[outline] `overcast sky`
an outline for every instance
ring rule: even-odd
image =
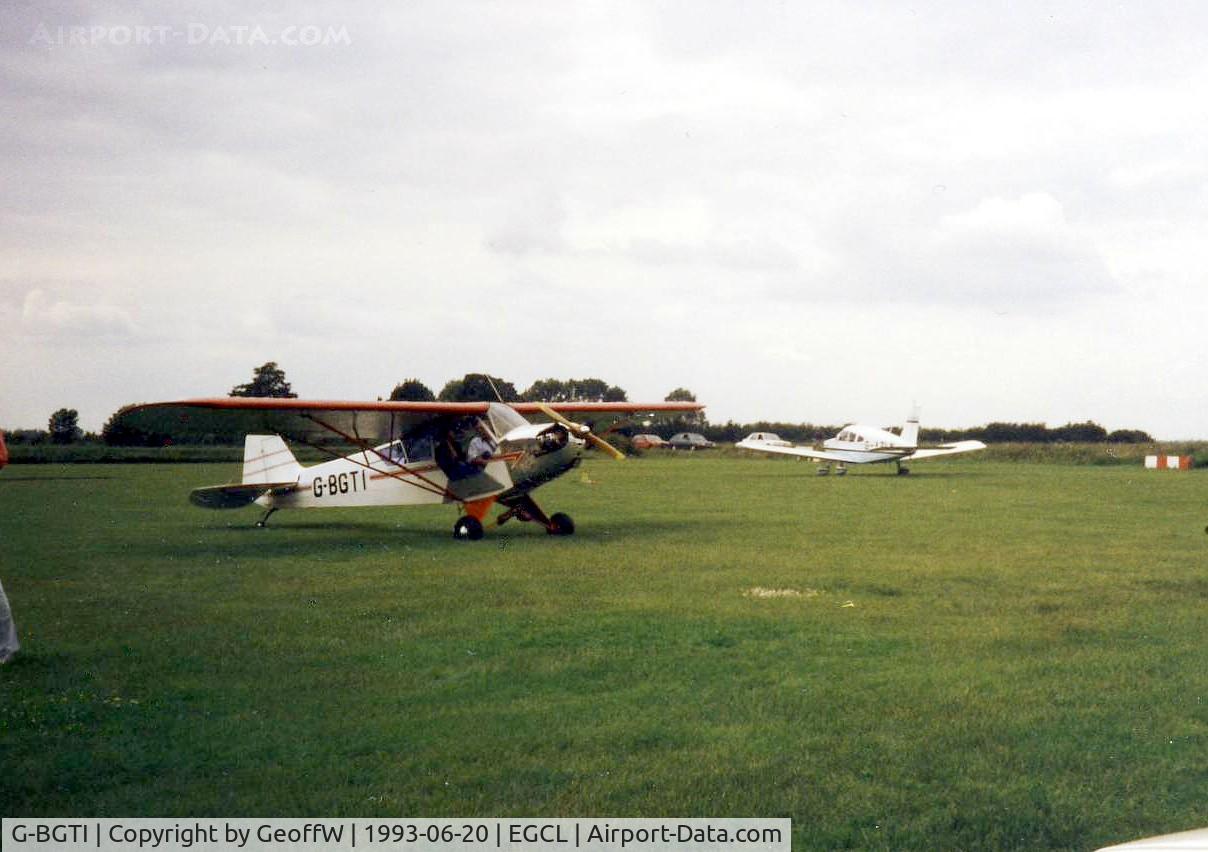
[[[0,12],[0,427],[44,427],[53,409],[73,406],[92,430],[124,403],[226,393],[266,360],[278,361],[301,397],[373,399],[413,376],[435,389],[469,371],[490,371],[523,388],[537,378],[598,376],[647,401],[685,385],[707,404],[710,419],[898,423],[917,400],[926,426],[972,426],[995,420],[1061,423],[1093,419],[1108,428],[1142,428],[1163,439],[1208,437],[1208,6],[1198,2],[1134,3],[410,2],[389,7],[318,1],[284,13],[274,4],[9,3]]]

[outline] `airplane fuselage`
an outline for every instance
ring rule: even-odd
[[[846,427],[836,436],[822,441],[822,448],[836,456],[835,460],[856,464],[882,462],[903,459],[916,449],[901,438],[898,434],[876,427],[858,424],[853,424]]]
[[[585,442],[557,424],[527,424],[510,431],[499,441],[498,450],[480,473],[452,478],[433,458],[419,461],[392,460],[389,444],[301,469],[295,488],[262,495],[255,502],[267,508],[330,508],[436,504],[497,497],[504,499],[525,494],[580,464]]]

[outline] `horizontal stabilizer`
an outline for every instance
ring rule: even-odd
[[[935,447],[918,449],[908,457],[912,459],[919,459],[980,450],[986,448],[986,444],[978,440],[965,440],[949,444],[941,445]]]
[[[212,509],[228,509],[241,508],[251,504],[266,493],[283,494],[293,490],[298,484],[294,481],[283,483],[239,483],[213,486],[195,489],[189,495],[190,502],[200,507]]]

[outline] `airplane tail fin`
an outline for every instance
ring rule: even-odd
[[[915,405],[902,428],[901,433],[901,438],[910,446],[917,447],[919,435],[919,410],[917,405]]]
[[[245,440],[244,459],[242,477],[242,484],[281,483],[297,480],[301,473],[302,467],[279,435],[247,435]]]
[[[9,454],[4,439],[4,435],[3,431],[0,431],[0,468],[6,466],[9,460]]]

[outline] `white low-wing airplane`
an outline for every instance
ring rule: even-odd
[[[812,458],[825,462],[818,470],[819,476],[830,473],[830,463],[836,463],[836,475],[846,474],[846,464],[859,464],[895,462],[898,474],[907,474],[910,470],[901,464],[906,461],[980,450],[987,446],[979,440],[966,440],[953,443],[922,447],[918,445],[919,422],[917,414],[913,414],[898,433],[867,425],[853,424],[845,427],[834,437],[823,441],[820,448],[782,445],[749,437],[735,444],[740,448]]]
[[[445,503],[461,505],[462,515],[453,527],[455,538],[482,539],[486,518],[496,503],[504,510],[494,519],[495,526],[512,519],[539,523],[552,535],[572,535],[574,522],[562,512],[547,516],[531,497],[531,491],[577,466],[588,443],[618,458],[624,457],[586,426],[568,420],[563,414],[585,413],[603,417],[650,412],[688,412],[703,409],[699,403],[617,403],[361,402],[307,401],[294,399],[229,397],[136,405],[122,410],[118,426],[143,437],[176,434],[202,435],[235,425],[246,434],[242,475],[239,482],[196,489],[189,496],[194,505],[215,509],[238,508],[256,503],[267,510],[256,525],[264,526],[269,516],[279,509],[415,505]],[[331,460],[307,467],[299,463],[281,436],[332,456]],[[552,422],[529,423],[525,414],[542,414]],[[331,448],[333,443],[357,448],[349,455]]]

